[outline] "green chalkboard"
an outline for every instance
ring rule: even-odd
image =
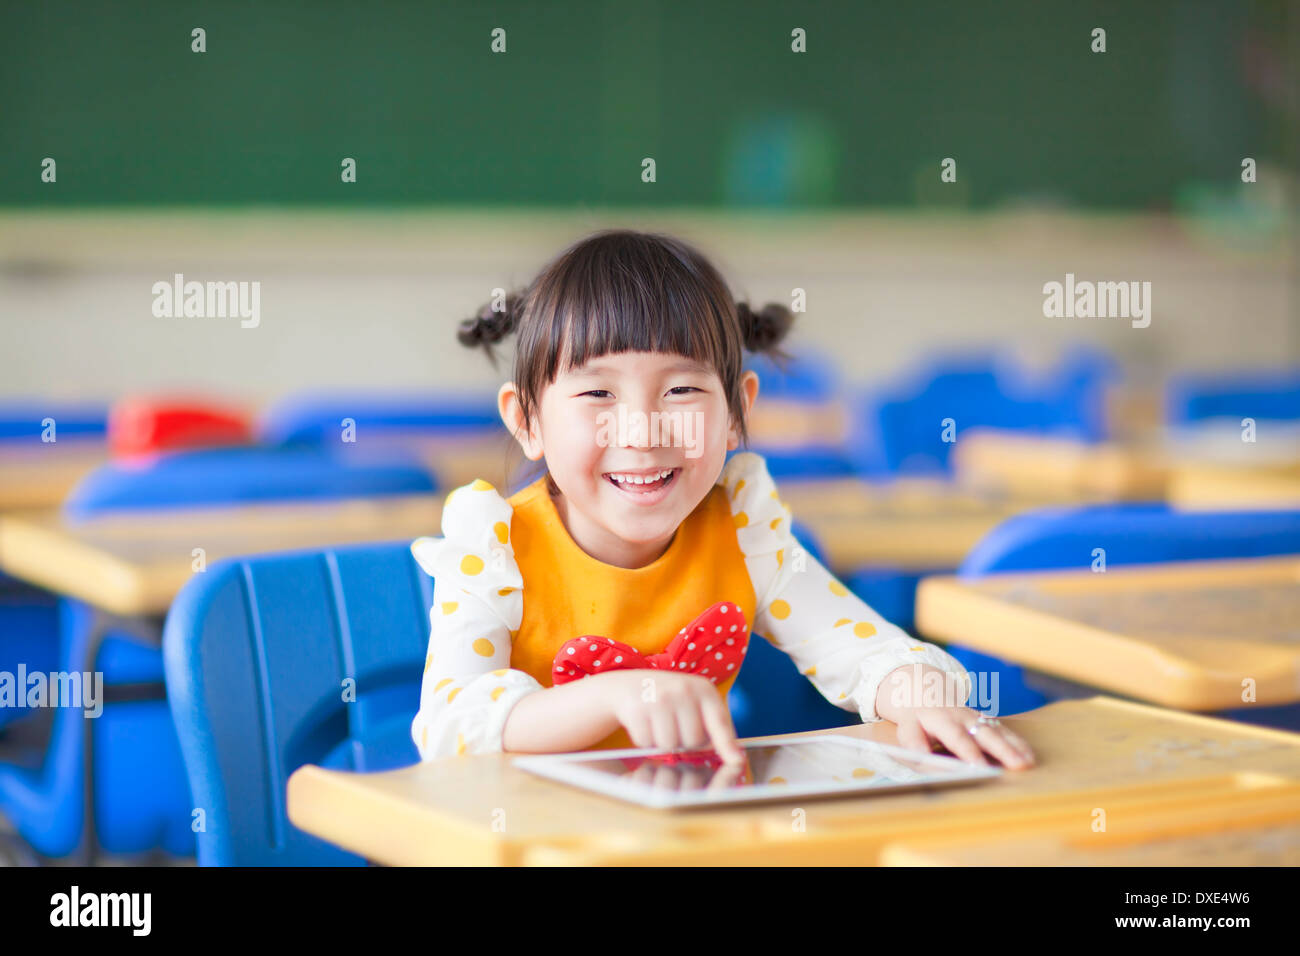
[[[1284,87],[1296,4],[1222,2],[839,2],[454,2],[134,2],[28,0],[0,3],[0,205],[53,207],[92,204],[395,204],[835,207],[839,206],[986,207],[1024,200],[1119,208],[1167,208],[1188,188],[1233,188],[1244,155],[1273,164],[1291,163]],[[940,182],[940,163],[955,158],[957,182]],[[1092,29],[1106,30],[1106,52],[1092,52]],[[356,182],[341,181],[344,158],[356,161]],[[794,29],[806,31],[806,52],[791,51]],[[194,28],[205,30],[205,53],[191,50]],[[44,159],[55,160],[55,183],[41,181]],[[491,50],[495,28],[505,30],[505,53]],[[646,157],[655,160],[655,183],[642,181]]]

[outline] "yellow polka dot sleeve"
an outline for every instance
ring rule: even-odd
[[[874,702],[883,678],[898,667],[923,662],[952,674],[959,700],[964,700],[970,689],[970,677],[957,660],[935,645],[920,641],[886,620],[844,586],[795,540],[790,528],[791,512],[781,500],[762,457],[752,452],[739,452],[728,461],[721,478],[728,494],[740,547],[744,555],[758,604],[753,630],[791,657],[797,667],[829,701],[846,710],[857,710],[864,722],[880,721]]]
[[[441,538],[421,537],[410,545],[414,558],[435,579],[430,634],[419,708],[410,729],[422,760],[458,754],[501,752],[503,725],[517,700],[543,688],[530,674],[510,668],[512,635],[522,622],[522,580],[510,539],[512,508],[490,484],[480,480],[453,490],[444,503]]]

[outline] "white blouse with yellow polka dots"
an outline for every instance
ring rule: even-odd
[[[421,537],[410,546],[419,565],[435,579],[430,638],[419,709],[411,731],[422,760],[456,754],[501,752],[503,727],[510,710],[523,696],[544,689],[530,674],[510,667],[511,635],[522,623],[524,583],[508,535],[513,511],[509,503],[485,482],[449,494],[442,515],[443,538]],[[751,629],[790,656],[797,667],[826,699],[869,722],[881,719],[874,708],[877,691],[885,676],[900,666],[923,663],[951,673],[955,704],[964,701],[970,689],[970,676],[954,658],[936,646],[918,640],[887,621],[838,581],[792,537],[790,522],[771,520],[790,516],[760,455],[741,451],[728,460],[720,480],[732,493],[731,510],[748,518],[735,532],[752,582],[758,610]],[[476,567],[462,566],[473,558]],[[474,554],[490,555],[485,562]]]

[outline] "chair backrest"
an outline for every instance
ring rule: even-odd
[[[1096,558],[1095,549],[1103,549],[1106,566],[1300,553],[1300,511],[1218,512],[1179,512],[1164,504],[1126,503],[1066,508],[1039,509],[1011,517],[990,531],[968,554],[957,573],[971,577],[1006,571],[1090,568]]]
[[[809,445],[800,447],[782,448],[756,444],[747,450],[758,454],[764,458],[770,476],[779,483],[783,480],[808,480],[845,478],[857,474],[856,466],[847,452],[839,447],[823,445]],[[742,450],[737,448],[727,454],[726,459]]]
[[[494,395],[467,395],[456,393],[364,393],[309,394],[291,397],[275,404],[264,414],[260,427],[260,440],[273,445],[300,444],[323,445],[337,444],[346,419],[351,420],[361,441],[380,436],[408,436],[504,430]]]
[[[168,694],[196,808],[204,812],[204,829],[198,833],[198,860],[203,865],[334,865],[363,861],[294,827],[288,820],[285,802],[288,776],[304,763],[358,771],[376,771],[414,764],[419,758],[409,730],[419,702],[434,581],[414,563],[406,542],[222,561],[192,578],[175,599],[166,621],[163,644]]]
[[[387,451],[380,457],[359,451],[346,453],[314,448],[235,447],[163,454],[152,458],[106,463],[83,478],[65,500],[62,514],[74,521],[122,510],[204,506],[294,499],[298,500],[434,493],[438,484],[429,469],[411,457]]]
[[[61,441],[65,436],[81,439],[102,439],[106,436],[108,409],[103,406],[48,402],[33,400],[13,400],[0,403],[0,442],[19,441],[41,442],[43,434],[47,431],[46,421],[53,421],[55,441]]]
[[[760,395],[772,399],[818,404],[836,401],[842,397],[840,372],[830,356],[823,352],[805,347],[793,352],[788,360],[780,362],[764,354],[747,355],[744,364],[745,369],[756,371],[760,380]]]
[[[1169,383],[1166,394],[1166,416],[1169,424],[1184,424],[1212,419],[1231,419],[1239,424],[1241,418],[1292,421],[1300,420],[1300,367],[1227,374],[1187,374],[1176,377]]]
[[[1065,435],[1091,441],[1105,437],[1105,387],[1119,375],[1112,360],[1083,348],[1067,354],[1048,374],[1035,375],[994,353],[976,353],[936,358],[895,387],[867,397],[858,430],[880,444],[879,461],[889,473],[947,473],[954,439],[970,427],[989,427]],[[952,436],[946,434],[942,423],[952,419]]]

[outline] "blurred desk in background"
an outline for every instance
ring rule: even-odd
[[[916,570],[956,568],[979,539],[1007,518],[1033,508],[1081,503],[1081,499],[1071,494],[1008,494],[937,478],[902,478],[885,482],[868,482],[857,479],[818,481],[783,481],[777,486],[780,497],[790,508],[794,520],[810,528],[824,551],[833,572],[846,574],[869,564]]]
[[[751,443],[764,447],[797,448],[802,446],[839,447],[849,438],[849,412],[843,401],[815,404],[776,398],[760,398],[753,406],[748,422],[748,427]]]
[[[1203,464],[1190,464],[1175,468],[1170,479],[1168,496],[1171,505],[1188,510],[1283,510],[1300,509],[1300,464],[1250,467]]]
[[[953,452],[953,469],[958,480],[971,485],[1010,494],[1034,495],[1051,494],[1075,497],[1077,501],[1163,500],[1170,468],[1162,455],[1144,446],[1107,442],[1095,443],[1006,431],[974,429],[957,440]]]
[[[1294,426],[1266,423],[1252,441],[1243,440],[1242,428],[1213,425],[1168,429],[1156,436],[1134,441],[1087,443],[1077,440],[990,429],[974,429],[961,436],[953,451],[953,468],[957,481],[974,487],[1011,494],[1072,496],[1088,501],[1163,500],[1202,507],[1293,507],[1300,504],[1300,433]],[[1231,487],[1240,478],[1245,480],[1240,491]]]
[[[200,548],[203,566],[223,558],[248,554],[318,548],[333,545],[412,539],[420,535],[439,534],[442,495],[420,495],[307,503],[297,502],[195,509],[161,509],[120,512],[111,516],[71,524],[54,511],[22,512],[0,515],[0,571],[51,591],[80,599],[110,613],[135,616],[164,615],[176,593],[196,570]]]
[[[1003,720],[1031,743],[1039,766],[976,785],[926,791],[796,801],[803,812],[803,828],[792,827],[792,801],[675,814],[642,808],[517,770],[508,754],[449,757],[387,772],[363,774],[303,766],[288,781],[288,816],[295,826],[379,863],[397,865],[871,865],[896,857],[890,846],[938,838],[978,838],[1018,848],[1025,837],[1047,827],[1094,837],[1101,846],[1150,834],[1171,814],[1195,827],[1239,826],[1263,819],[1300,823],[1300,735],[1099,697],[1060,702]],[[895,745],[896,726],[883,722],[798,735],[843,734]],[[1106,808],[1106,833],[1090,832],[1097,807]],[[1173,862],[1201,862],[1194,846]]]
[[[925,578],[918,587],[916,607],[918,632],[929,638],[947,641],[1082,684],[1166,706],[1198,711],[1226,710],[1243,707],[1243,678],[1253,679],[1257,707],[1293,704],[1300,700],[1300,554],[1287,557],[1123,566],[1096,573],[1089,570],[997,574],[969,581],[950,576]]]
[[[482,479],[490,483],[505,495],[513,472],[521,464],[533,464],[524,458],[516,442],[503,431],[485,434],[465,435],[452,435],[435,438],[423,436],[407,440],[383,438],[382,442],[391,443],[410,452],[432,470],[438,481],[442,498],[454,488]],[[382,443],[372,439],[369,444],[376,445]]]
[[[14,510],[57,506],[80,479],[107,459],[107,446],[101,441],[63,440],[49,443],[0,444],[0,512]]]

